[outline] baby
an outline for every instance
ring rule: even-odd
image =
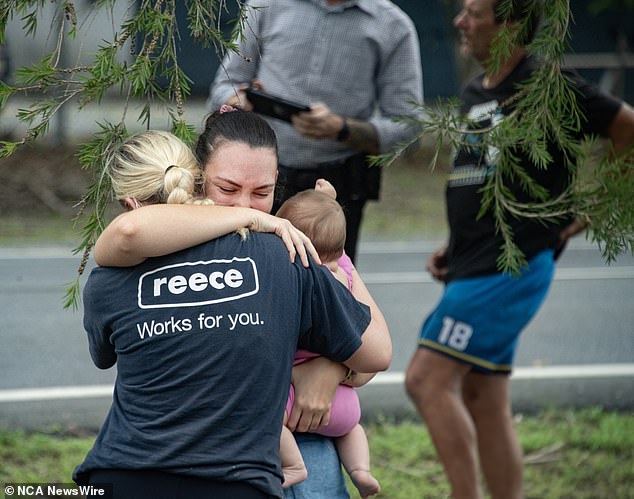
[[[327,180],[319,179],[316,184],[315,189],[303,191],[288,199],[280,208],[276,215],[288,220],[310,238],[322,261],[337,279],[354,294],[353,284],[355,271],[351,260],[343,251],[346,235],[346,221],[342,208],[336,200],[336,190]],[[360,423],[360,406],[358,396],[352,387],[342,384],[337,389],[332,405],[329,424],[320,428],[317,433],[329,437],[333,437],[342,463],[362,498],[377,494],[380,490],[380,485],[370,472],[370,460],[369,445],[364,431]],[[280,453],[285,480],[283,486],[288,487],[305,479],[307,473],[299,450],[291,431],[284,425],[281,435]],[[310,361],[319,355],[303,350],[298,350],[296,354],[294,364]],[[363,384],[371,379],[375,374],[354,373],[356,383]],[[286,411],[285,422],[292,409],[294,401],[294,389],[291,385]]]

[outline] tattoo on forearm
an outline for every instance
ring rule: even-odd
[[[368,122],[352,119],[348,119],[348,125],[350,129],[350,134],[345,144],[352,148],[368,154],[379,154],[379,150],[378,135],[374,126]]]

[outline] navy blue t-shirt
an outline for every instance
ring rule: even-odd
[[[497,150],[485,150],[477,145],[481,142],[479,134],[471,134],[466,137],[474,146],[458,150],[449,179],[446,193],[450,238],[447,255],[448,280],[498,273],[497,263],[504,240],[502,234],[496,230],[496,223],[491,210],[478,218],[482,202],[482,189],[496,168]],[[518,84],[526,81],[533,74],[539,62],[530,56],[523,59],[506,79],[494,88],[484,88],[482,74],[468,83],[461,96],[463,103],[461,111],[473,121],[474,130],[492,126],[516,109],[512,97],[518,93]],[[587,135],[604,135],[621,106],[620,101],[599,91],[596,87],[585,81],[575,72],[565,70],[565,74],[576,93],[576,101],[584,117],[577,138]],[[560,230],[571,220],[561,220],[553,223],[508,215],[507,221],[512,228],[514,241],[528,259],[545,249],[558,247]],[[512,151],[527,175],[549,192],[554,199],[570,185],[570,172],[565,165],[563,151],[551,140],[547,145],[552,161],[547,169],[540,168],[532,162],[525,152],[518,150]],[[534,202],[518,180],[505,178],[505,187],[521,202]]]
[[[275,497],[282,497],[279,440],[294,354],[298,346],[341,362],[349,357],[361,346],[360,336],[371,321],[368,307],[357,302],[327,269],[312,262],[307,270],[299,263],[291,264],[283,242],[275,235],[251,233],[245,241],[233,234],[175,254],[149,260],[133,268],[97,268],[92,271],[84,291],[84,325],[88,335],[90,353],[95,364],[103,370],[117,364],[117,376],[112,406],[92,449],[72,477],[79,483],[85,483],[92,469],[150,469],[228,481],[245,481]]]

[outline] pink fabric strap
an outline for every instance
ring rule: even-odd
[[[348,279],[348,287],[352,292],[352,286],[353,280],[352,273],[354,269],[354,266],[351,260],[345,252],[344,252],[340,258],[339,257],[338,263],[339,267],[344,271]]]

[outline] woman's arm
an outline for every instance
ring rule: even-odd
[[[389,330],[383,316],[357,271],[353,268],[353,294],[357,300],[369,306],[371,313],[371,320],[362,337],[362,346],[346,361],[345,365],[320,357],[293,367],[292,380],[295,391],[295,403],[287,424],[291,431],[314,431],[321,426],[329,423],[330,410],[337,386],[344,381],[349,367],[360,372],[373,372],[387,369],[391,360],[392,348]],[[370,380],[375,374],[354,375],[350,383],[359,386]],[[358,381],[354,376],[359,376]]]
[[[371,373],[358,373],[353,371],[348,379],[342,383],[348,386],[355,387],[360,387],[366,384],[370,381],[376,376],[377,372]]]
[[[308,432],[317,430],[320,426],[329,424],[330,412],[336,389],[346,376],[347,368],[342,364],[335,362],[324,357],[317,357],[307,362],[294,366],[292,370],[292,382],[295,392],[295,400],[292,411],[286,425],[291,431]]]
[[[368,373],[385,370],[388,368],[392,358],[392,344],[389,329],[382,313],[356,270],[354,268],[352,272],[353,278],[353,294],[358,301],[369,306],[371,313],[371,320],[362,337],[362,345],[353,355],[344,362],[345,365],[357,372]]]
[[[308,266],[307,252],[319,263],[319,258],[310,240],[288,221],[250,208],[231,207],[212,205],[173,205],[159,204],[142,207],[119,215],[103,232],[95,244],[94,257],[97,265],[122,267],[135,265],[140,263],[149,257],[160,256],[191,247],[224,235],[245,227],[257,232],[272,232],[282,238],[290,254],[291,262],[298,253],[304,266]]]

